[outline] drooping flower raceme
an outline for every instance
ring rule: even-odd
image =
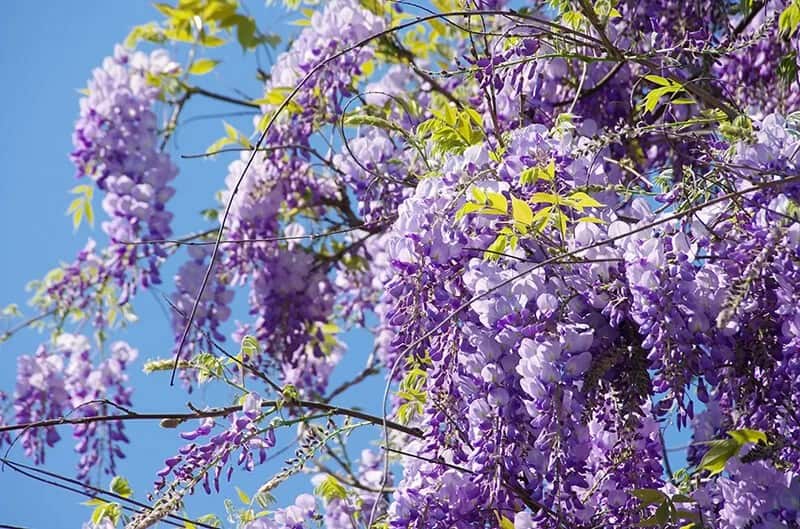
[[[169,238],[172,233],[170,226],[172,215],[164,206],[175,192],[170,185],[178,170],[159,146],[157,118],[153,106],[161,91],[148,82],[148,76],[175,73],[178,67],[162,49],[147,55],[141,52],[131,52],[118,45],[114,55],[105,59],[101,68],[96,69],[88,85],[86,97],[81,100],[81,112],[73,135],[74,151],[70,155],[78,170],[78,176],[88,175],[104,193],[103,208],[110,218],[102,226],[116,248],[111,264],[121,284],[131,269],[136,269],[138,257],[147,257],[149,264],[141,268],[141,283],[160,282],[156,259],[162,256],[160,246],[151,244],[138,249],[121,243]]]

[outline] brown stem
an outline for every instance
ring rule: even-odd
[[[70,424],[84,424],[109,421],[158,420],[164,421],[168,427],[175,427],[189,420],[206,418],[223,417],[242,410],[242,406],[230,406],[203,411],[196,411],[189,413],[141,413],[135,412],[112,415],[103,415],[83,417],[61,417],[39,421],[0,426],[0,433],[35,428],[51,427]],[[382,418],[357,410],[338,406],[322,402],[303,400],[293,400],[289,402],[271,400],[262,402],[262,407],[275,407],[281,405],[294,406],[326,412],[333,415],[347,416],[358,419],[377,425],[384,425]],[[389,428],[417,437],[422,437],[422,431],[418,428],[410,427],[391,421],[385,421]]]

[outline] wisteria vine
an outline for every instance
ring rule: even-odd
[[[164,20],[137,28],[92,75],[81,103],[70,159],[95,185],[79,185],[70,211],[76,224],[93,220],[92,195],[102,193],[104,240],[89,242],[76,258],[33,283],[35,315],[12,324],[3,341],[30,327],[50,333],[34,353],[18,355],[17,387],[0,395],[0,445],[31,458],[35,466],[7,465],[31,478],[70,425],[78,457],[76,477],[45,474],[48,480],[93,496],[94,512],[85,527],[143,529],[157,523],[249,529],[389,529],[800,528],[800,115],[798,53],[800,5],[796,0],[739,1],[603,0],[398,2],[365,0],[285,3],[303,27],[259,74],[264,93],[252,100],[205,89],[201,77],[218,65],[205,54],[232,39],[257,57],[280,41],[237,0],[182,0],[158,6]],[[174,239],[169,199],[183,186],[169,147],[184,108],[201,96],[251,111],[252,131],[229,126],[203,157],[236,151],[193,234]],[[168,314],[174,339],[166,354],[139,364],[151,376],[177,372],[187,392],[211,384],[230,394],[231,401],[164,413],[135,410],[131,369],[139,356],[134,346],[112,337],[122,326],[146,324],[133,308],[142,292],[154,293]],[[129,443],[125,423],[148,420],[176,433],[175,454],[153,466],[148,503],[136,502],[120,470]],[[225,521],[213,514],[189,519],[182,508],[190,494],[226,494],[238,472],[257,472],[268,475],[251,497],[241,490]],[[287,480],[310,473],[309,488],[284,507],[275,507]],[[377,446],[362,446],[350,435],[370,426]],[[277,468],[271,466],[289,436],[294,453]],[[341,406],[342,393],[360,391],[356,406]],[[672,447],[676,430],[690,439],[688,446]],[[101,473],[113,478],[108,492],[98,486]],[[169,262],[177,272],[170,284],[163,271]],[[366,382],[380,373],[384,392]],[[366,347],[351,334],[369,335]]]

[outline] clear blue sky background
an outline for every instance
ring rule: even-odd
[[[45,0],[7,3],[0,18],[0,102],[0,169],[0,218],[4,241],[0,262],[0,307],[14,302],[23,307],[28,296],[23,286],[63,261],[71,261],[89,236],[103,241],[102,231],[83,226],[76,234],[64,213],[70,199],[68,190],[76,184],[74,169],[67,157],[71,149],[71,132],[78,113],[79,88],[84,87],[92,71],[133,26],[159,17],[146,0]],[[67,529],[79,527],[91,512],[80,496],[24,478],[6,469],[0,473],[0,522],[35,529]],[[143,359],[169,355],[172,336],[167,319],[147,293],[135,301],[143,323],[119,336],[140,350],[140,357],[132,370],[135,407],[142,411],[183,410],[188,397],[178,388],[169,388],[165,376],[147,378],[139,372]],[[176,214],[174,233],[183,234],[206,227],[196,213],[213,205],[212,193],[222,187],[229,157],[216,160],[181,161],[172,207]],[[128,431],[133,443],[119,471],[131,481],[139,500],[149,491],[157,468],[182,444],[175,431],[161,430],[154,424],[129,424]],[[250,57],[243,63],[240,49],[235,45],[209,53],[209,57],[227,60],[212,74],[203,79],[203,85],[228,94],[240,90],[255,98],[261,86],[251,76],[256,62]],[[202,152],[222,131],[219,119],[193,121],[182,130],[171,146],[172,154]],[[0,390],[13,391],[16,355],[32,353],[43,337],[27,331],[0,346]],[[285,35],[296,33],[297,28],[286,24],[298,15],[266,10],[262,0],[250,0],[249,6],[267,30]],[[383,382],[377,378],[364,387],[343,396],[339,403],[378,412]],[[334,383],[362,366],[372,346],[364,335],[349,336],[350,353],[334,378]],[[48,468],[72,476],[76,460],[68,427],[59,448],[49,453]],[[223,513],[222,497],[236,497],[229,488],[224,495],[208,498],[201,493],[187,503],[190,515],[198,516],[208,512]],[[249,494],[278,469],[283,457],[249,475],[239,472],[233,480]],[[184,118],[239,109],[207,101],[191,101],[184,112]],[[228,394],[201,390],[190,397],[196,406],[227,404]],[[289,503],[297,492],[311,490],[306,476],[294,480],[277,495],[281,504]],[[249,117],[228,118],[244,132],[252,129]],[[357,433],[354,445],[364,446],[378,431]],[[25,460],[18,447],[10,453],[14,459]],[[671,444],[681,444],[681,438],[670,434]],[[168,267],[164,277],[170,277],[176,268]],[[94,207],[103,218],[97,199]],[[9,325],[0,321],[0,331]]]
[[[146,0],[48,0],[8,3],[0,20],[0,100],[4,103],[0,109],[0,223],[4,228],[4,242],[0,260],[0,307],[15,302],[30,316],[24,285],[30,280],[41,277],[61,261],[71,261],[89,237],[104,241],[102,231],[84,226],[75,233],[65,212],[70,199],[68,190],[77,183],[69,157],[72,127],[78,114],[79,89],[84,87],[92,72],[134,26],[160,17]],[[0,522],[35,529],[67,529],[80,527],[91,512],[80,495],[46,486],[5,469],[0,474]],[[166,376],[146,377],[140,373],[142,360],[169,355],[172,337],[168,321],[149,294],[140,295],[134,303],[143,323],[119,335],[140,350],[140,357],[131,371],[135,386],[134,405],[140,411],[184,411],[187,395],[178,388],[169,388]],[[216,160],[180,161],[176,195],[171,205],[176,215],[174,232],[182,235],[205,227],[197,212],[213,205],[213,192],[223,187],[229,157]],[[128,425],[128,434],[133,442],[119,472],[131,480],[138,499],[143,499],[163,461],[182,444],[175,430],[162,430],[154,423]],[[246,92],[251,97],[259,97],[261,85],[252,78],[256,64],[251,55],[243,62],[241,49],[236,44],[209,52],[208,57],[225,60],[214,73],[202,78],[202,85],[224,93]],[[27,331],[0,345],[0,389],[13,393],[17,354],[30,354],[46,336]],[[200,152],[223,133],[220,119],[195,120],[179,132],[170,148],[173,155]],[[266,30],[288,36],[299,30],[287,23],[300,15],[265,9],[263,0],[245,2]],[[62,443],[48,454],[47,468],[72,477],[76,459],[69,426],[62,431]],[[363,365],[371,346],[364,335],[350,336],[351,354],[336,375],[335,382]],[[338,402],[377,411],[383,384],[377,379],[362,390],[346,395]],[[250,494],[277,470],[289,453],[250,475],[238,472],[233,480]],[[187,503],[189,512],[194,517],[210,512],[223,514],[222,497],[237,497],[229,488],[224,495],[208,497],[201,493]],[[184,118],[242,109],[208,101],[192,100],[183,113]],[[228,405],[230,394],[201,390],[189,397],[196,406]],[[277,497],[285,505],[299,492],[311,490],[305,475],[289,483]],[[226,118],[245,132],[253,129],[249,117]],[[364,446],[370,437],[367,432],[357,435],[357,445]],[[13,459],[26,461],[18,446],[10,454]],[[100,221],[104,215],[96,197],[94,206]],[[173,264],[163,276],[170,278],[176,268]],[[0,331],[10,324],[0,320]]]

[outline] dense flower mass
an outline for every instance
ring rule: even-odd
[[[800,131],[797,50],[800,6],[796,1],[532,1],[510,10],[504,2],[434,2],[433,10],[410,3],[334,0],[302,11],[301,31],[260,75],[264,96],[253,102],[195,87],[189,73],[215,67],[194,54],[229,31],[247,52],[270,42],[232,0],[161,5],[168,22],[138,30],[154,42],[195,40],[184,69],[159,50],[148,55],[119,48],[93,75],[75,132],[73,162],[103,191],[110,247],[96,251],[94,243],[38,285],[34,304],[45,316],[57,315],[52,343],[19,358],[12,415],[0,420],[0,442],[17,427],[22,448],[38,464],[60,437],[59,418],[73,413],[81,481],[98,465],[112,473],[127,438],[121,424],[134,417],[125,370],[137,355],[125,342],[107,342],[114,318],[140,285],[151,288],[168,258],[180,258],[171,295],[173,356],[147,362],[146,372],[178,369],[189,387],[213,381],[232,395],[226,402],[162,416],[161,427],[178,429],[183,443],[155,474],[156,507],[125,520],[130,529],[142,529],[158,520],[192,523],[176,517],[185,494],[224,492],[236,469],[265,473],[253,498],[238,490],[241,507],[226,502],[227,522],[241,529],[608,529],[800,528]],[[168,204],[177,170],[162,148],[186,103],[199,95],[250,109],[255,127],[226,171],[214,228],[172,242]],[[271,506],[283,482],[311,472],[314,494],[300,494],[289,507]],[[378,445],[353,457],[363,440],[353,431],[380,426]],[[98,355],[85,336],[68,332],[79,321],[96,329]],[[176,105],[167,124],[157,123],[155,101]],[[236,351],[222,347],[234,319]],[[385,395],[365,381],[382,372]],[[353,409],[339,404],[346,390],[356,395]],[[267,475],[267,464],[280,456],[283,466]],[[350,339],[352,331],[371,336],[371,343]],[[97,528],[122,516],[97,516]],[[691,443],[676,449],[676,430]],[[244,312],[234,318],[236,290]],[[188,253],[164,251],[188,242]],[[284,440],[295,452],[281,457]]]

